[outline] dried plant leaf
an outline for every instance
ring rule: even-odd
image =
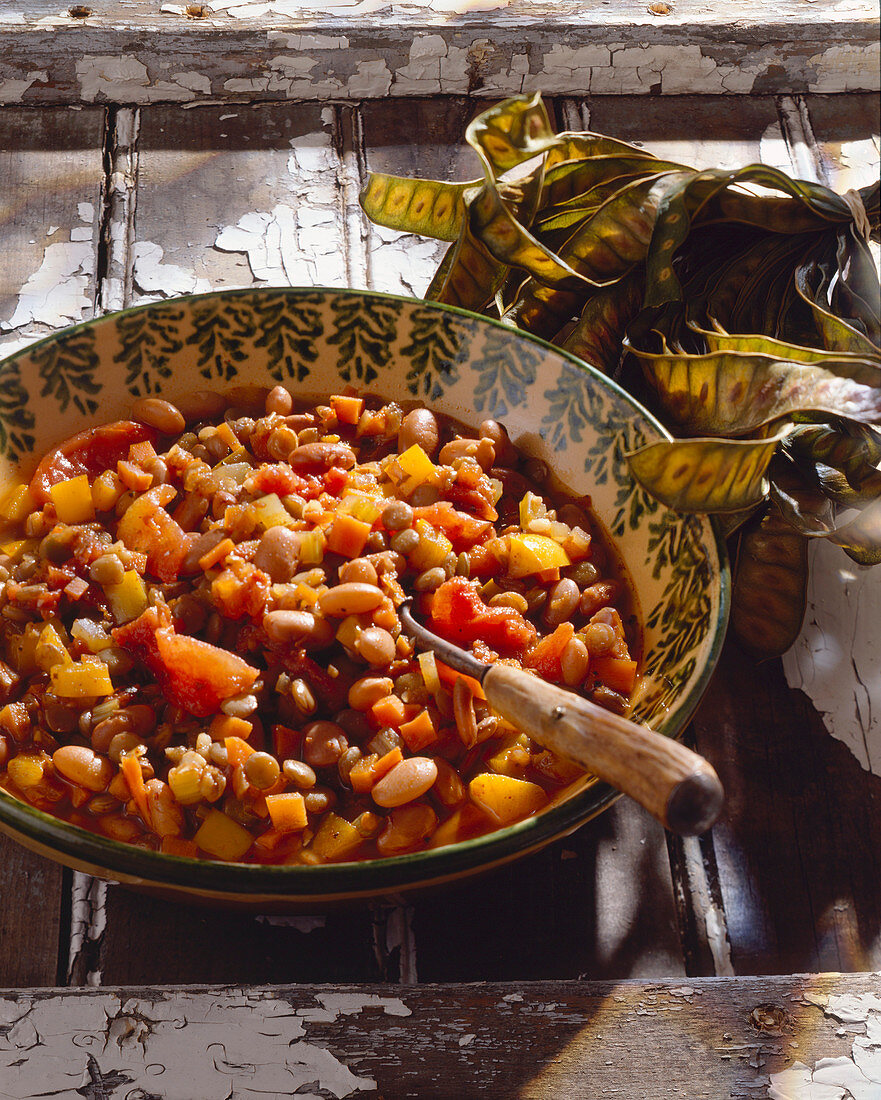
[[[778,444],[786,434],[785,430],[769,438],[758,440],[726,440],[707,438],[653,442],[628,455],[627,460],[634,477],[658,500],[677,511],[717,513],[736,512],[759,503],[767,495],[768,487],[765,475]]]
[[[826,347],[831,351],[844,351],[868,358],[881,355],[881,349],[855,327],[823,306],[817,299],[821,291],[816,277],[821,274],[816,264],[809,261],[795,268],[795,282],[797,293],[809,305]]]
[[[366,215],[376,223],[398,231],[417,234],[447,241],[458,240],[465,217],[465,197],[469,191],[480,187],[481,180],[457,184],[431,180],[411,179],[371,172],[359,197],[360,204]]]
[[[740,533],[732,595],[731,626],[742,647],[755,658],[766,659],[782,655],[798,637],[804,616],[808,570],[807,543],[772,506],[759,518],[752,522]]]
[[[672,352],[656,354],[637,349],[627,339],[624,346],[642,362],[645,378],[654,388],[665,409],[687,433],[697,435],[745,436],[763,425],[802,410],[819,411],[869,423],[881,420],[881,369],[866,360],[828,358],[821,363],[803,363],[780,360],[770,356],[737,352],[717,352],[704,355],[679,355]]]
[[[588,299],[575,326],[567,336],[559,342],[560,346],[609,375],[614,373],[621,358],[623,339],[628,325],[639,311],[642,302],[643,284],[641,271],[633,271],[613,286],[598,291]]]
[[[817,348],[797,345],[758,333],[752,334],[733,334],[727,332],[711,318],[713,329],[705,329],[693,322],[688,322],[688,327],[703,338],[710,352],[721,352],[730,351],[746,353],[757,353],[785,360],[810,363],[822,362],[831,358],[828,351]],[[834,359],[851,358],[850,354],[837,352]],[[861,358],[855,354],[852,358]]]
[[[477,153],[488,170],[487,175],[495,178],[559,144],[560,139],[553,130],[540,94],[529,97],[513,97],[481,113],[467,126],[465,138],[467,142]]]
[[[426,300],[441,302],[478,312],[484,311],[504,282],[508,269],[488,253],[478,239],[474,238],[466,221],[463,225],[459,240],[448,250],[425,295]]]

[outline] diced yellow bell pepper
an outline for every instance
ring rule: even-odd
[[[87,522],[95,518],[95,510],[88,476],[83,474],[50,486],[49,492],[59,521],[70,524]]]
[[[529,749],[527,736],[521,733],[513,733],[504,739],[502,744],[487,760],[487,764],[494,772],[516,778],[523,778],[531,762],[531,755]]]
[[[320,565],[324,558],[324,553],[327,542],[326,536],[322,530],[316,529],[302,533],[299,550],[299,563],[305,566]]]
[[[398,457],[397,462],[403,472],[410,478],[415,479],[416,484],[421,484],[430,478],[437,468],[419,444],[414,444]]]
[[[276,493],[269,493],[258,499],[251,504],[258,524],[264,530],[277,525],[287,526],[293,524],[293,519]]]
[[[325,814],[309,847],[324,860],[333,861],[339,860],[351,855],[363,844],[364,838],[358,831],[353,824],[336,814],[330,812]]]
[[[148,603],[147,593],[141,576],[134,570],[128,570],[123,574],[123,578],[119,583],[104,585],[104,591],[115,621],[120,625],[131,621],[136,618],[146,610]]]
[[[85,698],[112,695],[114,690],[107,666],[95,657],[85,655],[79,663],[57,664],[51,670],[51,689],[58,696],[68,698]]]
[[[569,557],[561,545],[551,538],[540,534],[523,533],[508,536],[508,574],[516,579],[552,569],[565,567],[571,564]]]
[[[386,503],[384,499],[361,491],[347,489],[344,493],[338,511],[339,513],[349,515],[358,520],[371,526],[379,516]]]
[[[358,635],[363,627],[361,618],[355,614],[351,614],[343,619],[338,626],[336,634],[336,640],[348,650],[353,652]]]
[[[12,486],[4,496],[0,508],[0,518],[13,523],[23,522],[29,514],[37,508],[37,504],[30,492],[27,484],[21,483]]]
[[[473,802],[488,813],[502,826],[522,819],[544,807],[548,801],[548,797],[542,787],[537,784],[505,775],[484,773],[471,780],[468,786],[469,794]]]
[[[415,529],[420,537],[420,541],[416,548],[408,554],[409,563],[415,569],[422,571],[441,565],[453,549],[452,543],[443,532],[436,529],[424,519],[416,520]]]
[[[199,848],[218,859],[233,861],[241,859],[252,845],[254,838],[246,829],[221,811],[212,808],[193,838]]]
[[[49,672],[57,665],[72,664],[73,661],[61,637],[56,629],[51,623],[47,623],[40,632],[36,645],[34,655],[35,662],[38,668],[45,672]]]
[[[540,497],[528,490],[521,500],[519,506],[519,517],[521,529],[527,529],[530,522],[547,514],[547,509]]]

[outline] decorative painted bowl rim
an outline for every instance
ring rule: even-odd
[[[378,896],[436,884],[483,871],[540,849],[595,817],[620,797],[619,792],[594,779],[569,799],[555,803],[535,816],[477,837],[441,847],[391,857],[310,866],[234,863],[179,857],[134,846],[83,830],[0,791],[0,825],[23,843],[45,854],[130,884],[177,889],[221,900],[227,896],[315,901]],[[621,399],[662,437],[672,438],[666,428],[626,390],[596,368],[555,345],[498,321],[457,307],[384,292],[325,287],[261,287],[220,290],[141,304],[75,324],[34,342],[0,361],[0,374],[12,361],[84,330],[117,324],[121,318],[178,304],[270,294],[296,298],[332,295],[382,301],[452,314],[500,330],[516,341],[526,342],[565,361],[587,379]],[[675,719],[664,732],[679,737],[702,696],[719,656],[724,639],[730,603],[730,573],[722,529],[713,517],[704,517],[719,561],[712,578],[719,586],[717,612],[707,631],[713,636],[703,667],[684,696],[677,699]]]

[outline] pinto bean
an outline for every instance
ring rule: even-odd
[[[351,448],[341,443],[313,442],[300,445],[291,452],[289,459],[290,465],[299,473],[321,473],[333,467],[339,467],[350,470],[355,464],[357,458]]]
[[[435,761],[429,758],[416,756],[402,760],[375,784],[372,791],[372,796],[377,805],[387,808],[397,807],[413,801],[427,792],[437,779],[438,771]]]
[[[164,399],[153,397],[142,397],[131,407],[134,418],[166,435],[176,435],[182,433],[186,425],[185,419],[179,408]]]
[[[330,644],[335,636],[333,626],[326,620],[305,611],[291,610],[278,610],[269,612],[263,617],[263,628],[270,640],[277,642],[288,642],[297,641],[308,647],[321,648]]]
[[[266,397],[265,407],[267,414],[276,413],[287,417],[291,412],[293,405],[293,400],[289,391],[284,387],[279,385],[273,388]]]
[[[433,457],[438,448],[439,438],[439,429],[437,421],[433,413],[426,409],[414,409],[404,417],[398,435],[398,448],[401,453],[417,443],[429,457]]]
[[[303,757],[305,762],[314,768],[335,765],[348,746],[348,741],[342,727],[335,723],[322,720],[308,724],[304,730]]]
[[[359,557],[343,563],[339,568],[338,575],[341,583],[357,582],[376,586],[378,579],[377,570],[372,562],[365,557]]]
[[[53,753],[53,763],[58,772],[71,783],[90,791],[96,792],[105,790],[113,775],[113,766],[107,758],[94,752],[91,748],[75,745],[64,745]]]
[[[480,437],[491,440],[494,446],[496,464],[505,468],[515,466],[519,459],[519,454],[511,441],[506,428],[496,420],[488,419],[480,423],[478,430]]]
[[[318,608],[324,616],[342,618],[352,614],[358,614],[374,610],[383,600],[383,592],[374,585],[357,582],[347,582],[328,589],[318,597]]]
[[[253,562],[256,567],[269,575],[274,583],[287,583],[297,571],[299,551],[302,539],[301,533],[280,525],[276,525],[269,528],[264,534],[254,555]]]

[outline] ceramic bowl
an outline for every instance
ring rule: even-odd
[[[158,393],[173,401],[196,389],[282,384],[307,395],[326,395],[346,384],[399,401],[419,399],[471,426],[488,417],[503,420],[518,447],[548,462],[568,491],[592,497],[594,511],[623,556],[638,596],[644,632],[643,676],[633,715],[671,737],[679,735],[702,694],[718,655],[728,618],[729,577],[723,542],[707,518],[678,516],[653,501],[630,479],[624,453],[665,433],[656,420],[608,378],[549,345],[467,312],[389,295],[330,289],[262,289],[221,292],[148,304],[73,327],[26,348],[0,365],[0,485],[30,475],[39,454],[85,427],[126,416],[135,397]],[[574,830],[609,805],[617,794],[602,783],[586,780],[539,815],[474,840],[393,858],[319,866],[263,866],[183,859],[128,846],[66,824],[0,792],[0,828],[39,853],[90,873],[171,894],[272,908],[398,893],[478,872],[533,851]]]

